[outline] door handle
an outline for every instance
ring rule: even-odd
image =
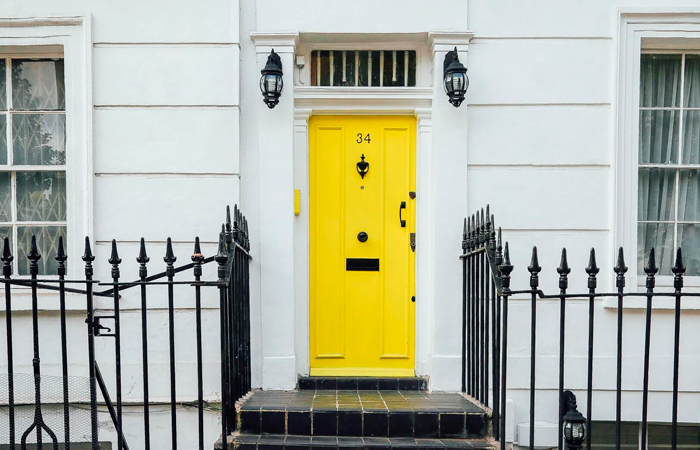
[[[406,210],[406,202],[404,201],[400,202],[399,213],[400,224],[402,228],[405,227],[406,227],[406,220],[402,218],[402,212],[405,208]]]

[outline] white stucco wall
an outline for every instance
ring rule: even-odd
[[[91,18],[93,123],[93,207],[85,212],[93,226],[97,278],[108,278],[109,240],[119,240],[124,278],[136,278],[137,239],[146,237],[152,274],[161,270],[165,239],[172,236],[179,264],[189,262],[194,235],[202,237],[205,255],[212,255],[225,205],[240,202],[249,219],[252,243],[251,321],[254,387],[289,388],[308,368],[306,274],[304,218],[292,216],[292,189],[304,187],[303,119],[313,113],[314,99],[298,103],[293,89],[305,72],[292,68],[293,52],[318,42],[377,43],[409,41],[421,51],[420,96],[387,101],[408,105],[403,112],[417,115],[419,121],[418,160],[431,168],[419,192],[422,234],[417,246],[421,311],[417,347],[417,372],[431,377],[432,389],[457,390],[460,382],[461,322],[460,252],[461,218],[488,203],[511,246],[514,288],[526,286],[531,245],[539,246],[542,288],[554,293],[561,247],[568,247],[572,292],[585,290],[585,267],[590,246],[598,251],[600,289],[611,289],[615,238],[616,85],[618,8],[637,7],[653,12],[675,7],[698,8],[697,1],[677,0],[671,5],[661,0],[566,2],[479,1],[451,0],[437,4],[418,0],[334,2],[326,0],[275,0],[238,2],[234,0],[90,2],[74,0],[57,3],[43,0],[36,2],[5,1],[0,9],[2,18],[85,16]],[[537,419],[556,423],[558,302],[539,302]],[[528,420],[529,302],[515,299],[511,304],[509,382],[514,411],[513,426]],[[614,419],[614,345],[616,310],[596,302],[595,419]],[[670,357],[672,316],[668,310],[654,313],[651,386],[654,390],[650,420],[670,420]],[[638,309],[625,314],[624,420],[639,420],[643,316]],[[567,387],[579,393],[579,405],[585,405],[585,374],[587,306],[584,301],[569,301]],[[465,103],[458,110],[449,105],[440,85],[443,48],[434,49],[436,31],[445,32],[460,49],[460,57],[468,68],[471,84]],[[681,421],[692,421],[700,385],[692,375],[700,365],[696,313],[684,312],[682,338]],[[195,394],[192,302],[180,295],[177,300],[179,389],[182,399],[191,400]],[[258,88],[259,72],[270,44],[282,54],[286,78],[280,105],[272,111],[263,106]],[[150,322],[153,380],[167,378],[167,345],[166,297],[153,291]],[[205,297],[207,340],[205,393],[211,400],[218,397],[218,302],[213,292]],[[140,401],[140,341],[135,337],[125,351],[125,394],[129,401]],[[47,332],[41,331],[45,374],[59,374],[56,313],[44,313]],[[124,335],[138,335],[138,301],[133,291],[123,299]],[[71,352],[77,360],[84,351],[84,317],[71,314]],[[382,111],[382,101],[358,96],[345,103],[357,112]],[[110,372],[111,341],[97,340],[104,373]],[[19,365],[29,371],[28,339],[17,338]],[[168,384],[153,382],[152,398],[168,398]],[[29,316],[22,312],[16,331],[29,336]],[[634,270],[635,250],[626,248],[628,265]],[[217,427],[213,425],[206,442],[215,440]],[[470,30],[474,38],[455,37]],[[194,438],[182,430],[184,440]]]

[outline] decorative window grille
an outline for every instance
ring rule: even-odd
[[[67,214],[66,165],[66,106],[64,76],[64,61],[60,59],[23,59],[8,57],[0,59],[0,240],[7,236],[13,244],[13,272],[22,275],[29,275],[29,263],[26,256],[29,251],[32,235],[36,235],[38,248],[42,257],[39,262],[40,274],[56,273],[56,255],[59,237],[66,239]]]
[[[416,85],[416,52],[411,50],[383,50],[379,51],[361,50],[313,50],[311,57],[311,86],[347,86],[370,87],[395,87],[399,86],[412,87]]]

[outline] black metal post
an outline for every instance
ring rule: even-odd
[[[176,395],[176,373],[175,350],[175,335],[174,312],[174,263],[177,259],[174,255],[171,238],[167,237],[166,254],[163,259],[166,264],[166,274],[168,283],[167,287],[168,293],[169,340],[170,378],[171,422],[171,444],[173,450],[177,450],[177,421],[176,414],[177,410]]]
[[[198,394],[198,446],[199,450],[204,450],[204,444],[203,389],[203,372],[202,349],[202,335],[201,312],[201,285],[195,284],[196,328],[197,364]],[[204,257],[201,251],[199,237],[195,237],[194,253],[191,258],[194,264],[193,271],[196,284],[201,282],[202,268],[202,263]]]
[[[461,389],[463,393],[467,391],[466,387],[467,379],[466,375],[467,369],[466,357],[467,339],[467,322],[468,318],[467,305],[467,290],[468,288],[467,277],[467,221],[465,217],[464,221],[462,239],[462,336],[462,353],[461,376]]]
[[[14,393],[14,375],[13,352],[12,317],[11,285],[8,281],[11,279],[12,269],[11,264],[14,258],[11,253],[11,245],[9,239],[4,237],[3,252],[1,259],[3,263],[3,275],[6,281],[5,286],[6,327],[7,360],[8,368],[8,390],[9,438],[10,450],[15,450],[16,437],[15,436],[15,416]]]
[[[560,299],[559,350],[559,391],[560,411],[563,411],[564,405],[561,404],[564,399],[563,393],[564,391],[565,367],[565,341],[566,319],[566,292],[568,288],[568,276],[571,271],[568,265],[566,248],[563,248],[562,251],[560,264],[557,270],[559,277]],[[563,414],[559,414],[558,440],[558,449],[563,450]]]
[[[650,345],[651,333],[652,304],[653,292],[655,285],[655,275],[658,271],[655,261],[655,249],[651,248],[646,266],[644,270],[647,275],[646,281],[647,295],[645,331],[644,361],[643,374],[643,389],[642,412],[641,439],[641,449],[646,450],[647,436],[648,396],[649,374]]]
[[[221,448],[226,449],[228,444],[227,401],[226,394],[228,391],[228,373],[229,368],[226,363],[227,359],[227,338],[226,327],[227,319],[225,314],[226,308],[228,287],[227,280],[226,265],[228,261],[228,254],[226,250],[225,235],[223,229],[219,237],[219,242],[217,254],[215,258],[218,265],[218,277],[220,297],[220,312],[221,334],[221,375],[222,385],[221,397],[222,425]]]
[[[507,355],[508,333],[508,298],[510,294],[510,275],[513,269],[510,259],[509,253],[508,242],[505,242],[504,259],[503,264],[499,265],[499,270],[502,287],[501,292],[503,299],[502,332],[502,343],[501,356],[502,360],[501,367],[501,405],[500,409],[501,413],[500,425],[501,429],[500,432],[501,444],[504,449],[506,438],[506,408],[507,386]]]
[[[623,325],[623,296],[625,284],[625,275],[628,269],[625,264],[623,248],[619,247],[617,263],[614,269],[616,274],[617,300],[617,351],[616,355],[617,359],[616,408],[616,450],[620,450],[621,446],[621,412],[622,374],[622,347]]]
[[[85,247],[82,259],[85,263],[85,277],[88,282],[86,286],[87,315],[88,341],[89,386],[90,394],[91,420],[91,430],[92,450],[99,450],[98,435],[97,407],[96,390],[95,356],[94,337],[94,329],[95,325],[94,320],[93,291],[92,281],[93,275],[93,269],[92,264],[95,259],[92,253],[89,238],[85,236]]]
[[[501,370],[500,372],[501,332],[500,324],[501,316],[501,299],[500,292],[496,290],[496,283],[492,282],[492,297],[495,303],[494,310],[494,322],[493,326],[494,346],[494,355],[493,359],[494,367],[494,378],[493,387],[494,391],[493,404],[493,427],[495,440],[500,442],[500,413],[501,415],[500,402],[501,395],[500,388],[500,384]],[[499,227],[497,240],[495,244],[495,265],[497,269],[503,263],[503,259],[501,241],[501,230]],[[492,225],[492,241],[493,239],[493,230],[495,226],[494,222],[493,215],[491,219]],[[493,274],[500,279],[500,271]]]
[[[470,258],[471,262],[470,278],[471,304],[471,322],[470,327],[471,349],[471,394],[474,398],[478,398],[477,381],[478,374],[477,361],[478,358],[477,353],[477,311],[478,301],[476,293],[476,273],[478,269],[477,259],[474,253]],[[478,245],[477,230],[477,225],[474,214],[471,218],[471,238],[472,250],[476,249]]]
[[[536,374],[536,310],[537,290],[539,283],[539,279],[538,275],[541,270],[541,267],[538,262],[537,248],[533,246],[531,263],[527,270],[530,272],[531,302],[531,344],[530,379],[530,434],[529,438],[530,444],[530,449],[534,449],[535,419],[535,404],[536,394],[535,390],[536,382],[535,378]]]
[[[118,281],[119,283],[120,273],[119,265],[122,261],[118,254],[116,240],[112,240],[112,244],[111,255],[108,261],[112,266],[111,273],[114,285],[113,294],[115,330],[114,332],[115,344],[115,356],[117,408],[117,449],[122,450],[124,446],[122,411],[121,348],[120,317],[120,307],[119,302],[120,298]]]
[[[486,220],[483,227],[484,233],[483,245],[484,251],[482,254],[482,265],[483,269],[482,278],[482,296],[484,304],[483,313],[484,353],[483,388],[483,402],[487,407],[489,404],[489,353],[489,322],[489,280],[490,268],[488,259],[486,254],[489,248],[490,232],[490,219],[489,208],[487,204],[486,213],[486,217],[484,218],[482,208],[482,220]]]
[[[592,427],[591,429],[592,417],[592,383],[593,375],[594,343],[594,322],[595,292],[597,285],[597,281],[596,277],[599,271],[596,262],[595,249],[591,247],[589,261],[586,271],[588,275],[589,301],[589,324],[588,347],[588,360],[587,383],[587,421],[586,446],[587,450],[591,450]]]
[[[141,282],[140,288],[141,306],[142,353],[143,391],[144,404],[143,405],[144,411],[144,446],[145,450],[150,450],[149,388],[148,353],[147,312],[147,302],[146,279],[148,275],[147,270],[147,264],[150,260],[146,253],[145,242],[143,236],[140,241],[140,245],[139,254],[137,258],[139,265],[139,275]]]
[[[68,376],[67,339],[66,308],[65,287],[66,264],[67,256],[64,249],[63,237],[59,237],[57,254],[55,258],[58,263],[57,271],[59,278],[59,298],[60,312],[61,334],[62,374],[63,402],[64,426],[64,444],[65,450],[70,450],[71,443],[70,434],[69,397]]]
[[[683,286],[683,275],[686,269],[682,260],[682,251],[680,247],[677,250],[675,263],[672,269],[674,276],[675,302],[674,321],[674,354],[673,377],[672,434],[672,450],[676,450],[677,446],[678,410],[679,360],[680,333],[681,319],[680,315],[681,301],[681,293]]]

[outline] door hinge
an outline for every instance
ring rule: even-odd
[[[410,245],[412,252],[415,252],[416,246],[416,234],[414,233],[410,233]]]

